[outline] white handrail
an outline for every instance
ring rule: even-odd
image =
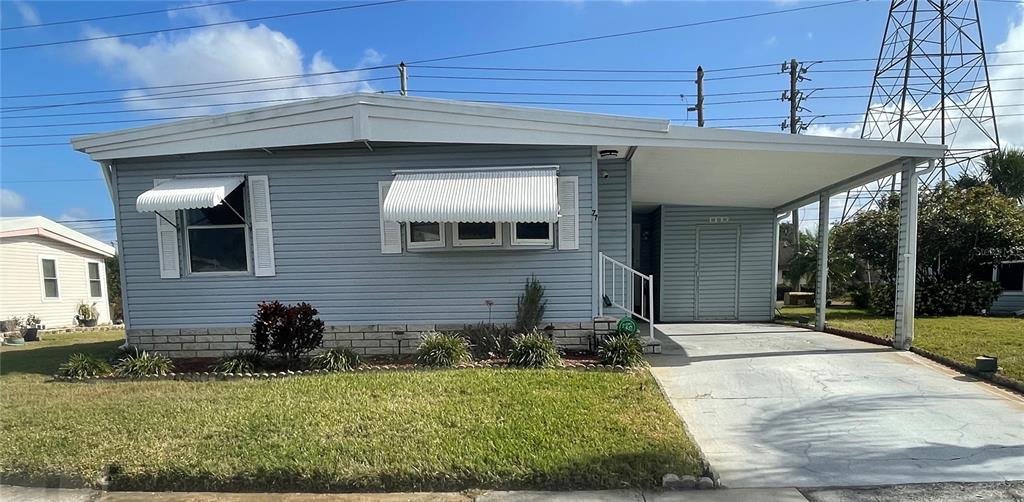
[[[599,282],[600,282],[598,303],[599,307],[599,315],[604,316],[605,299],[607,298],[611,305],[645,321],[649,323],[649,337],[653,342],[654,338],[653,284],[654,274],[646,275],[600,252],[600,261]],[[606,267],[611,265],[611,291],[608,292]],[[640,292],[640,310],[636,311],[635,293],[638,288]],[[618,275],[622,287],[617,287],[616,275]],[[636,286],[639,279],[639,288]]]

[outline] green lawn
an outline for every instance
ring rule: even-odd
[[[47,382],[65,354],[81,350],[107,354],[119,343],[109,334],[80,335],[1,352],[3,401],[0,412],[0,476],[11,482],[79,483],[94,486],[107,474],[113,489],[159,490],[382,491],[408,490],[609,488],[659,485],[663,473],[700,474],[699,453],[649,374],[544,370],[466,370],[336,374],[272,380],[193,383],[175,381],[81,384]]]
[[[915,346],[972,366],[977,355],[992,355],[999,358],[1000,372],[1008,377],[1024,381],[1024,319],[971,316],[949,317],[919,317],[915,319]],[[850,308],[832,307],[826,313],[827,324],[836,328],[860,332],[891,339],[894,332],[894,322],[892,318],[884,318],[872,315],[866,311]],[[813,320],[814,312],[813,307],[786,307],[781,310],[785,316],[810,316]]]

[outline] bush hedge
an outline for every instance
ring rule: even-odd
[[[516,336],[512,339],[510,353],[508,359],[510,365],[526,368],[544,368],[557,366],[561,361],[557,348],[552,340],[543,334],[534,331]]]

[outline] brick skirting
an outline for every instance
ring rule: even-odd
[[[217,357],[253,348],[250,344],[251,326],[230,328],[132,329],[127,330],[128,343],[141,349],[160,353],[175,358],[204,357]],[[362,355],[410,355],[415,353],[423,334],[432,331],[461,331],[467,324],[372,324],[368,325],[327,325],[323,337],[323,348],[347,347]],[[551,323],[544,331],[552,336],[557,346],[566,350],[587,350],[592,348],[593,336],[607,334],[615,329],[615,321],[603,320],[592,321]]]

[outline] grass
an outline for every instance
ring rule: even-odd
[[[929,351],[972,366],[977,355],[991,355],[999,358],[1000,373],[1008,377],[1024,381],[1024,319],[972,316],[953,316],[949,317],[916,317],[915,322],[915,334],[914,345]],[[833,307],[826,312],[827,323],[836,328],[864,333],[891,339],[894,332],[894,322],[892,318],[880,317],[860,309]],[[814,307],[786,307],[781,310],[785,316],[814,316]]]
[[[0,375],[22,374],[53,375],[61,364],[73,353],[82,352],[104,357],[114,354],[118,346],[124,342],[124,330],[110,330],[106,331],[60,333],[56,334],[41,334],[42,341],[36,342],[27,342],[23,345],[9,345],[0,347]]]
[[[76,336],[77,343],[44,342],[0,353],[0,365],[15,369],[0,377],[4,397],[0,416],[0,476],[10,482],[100,486],[105,476],[114,490],[333,491],[455,490],[473,488],[512,489],[547,489],[649,487],[658,485],[663,473],[700,474],[698,451],[648,373],[481,369],[446,371],[345,373],[272,380],[195,383],[170,381],[81,384],[47,382],[47,378],[61,361],[56,352],[90,351],[102,356],[117,346],[110,335]]]

